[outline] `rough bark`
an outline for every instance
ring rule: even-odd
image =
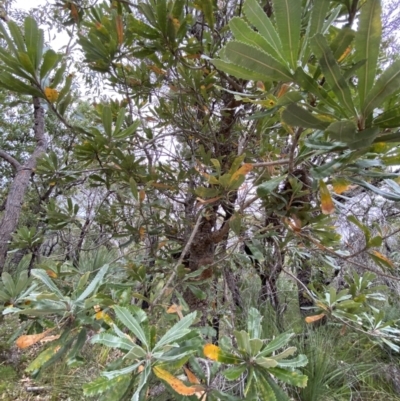
[[[5,264],[10,240],[17,227],[25,194],[28,188],[31,175],[37,163],[38,158],[46,151],[47,145],[44,130],[44,111],[40,103],[40,98],[33,97],[34,115],[34,136],[36,143],[35,149],[29,158],[22,164],[21,164],[5,152],[0,152],[0,157],[7,161],[13,166],[16,171],[14,179],[10,186],[2,218],[0,222],[0,273],[2,273]]]

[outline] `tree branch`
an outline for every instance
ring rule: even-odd
[[[3,150],[0,149],[0,158],[1,158],[8,162],[15,170],[19,170],[22,167],[20,163],[13,157]]]

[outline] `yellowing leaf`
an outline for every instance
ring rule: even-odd
[[[179,318],[182,319],[183,319],[182,308],[182,306],[174,304],[170,306],[167,311],[168,314],[174,314],[174,313],[178,314]]]
[[[232,174],[231,178],[231,182],[236,181],[240,176],[244,176],[248,173],[253,169],[253,165],[249,163],[245,163],[235,172]]]
[[[305,318],[305,322],[308,323],[312,323],[317,321],[323,318],[324,316],[325,318],[325,313],[322,313],[318,315],[309,316]]]
[[[186,396],[190,396],[196,394],[202,388],[199,386],[187,386],[180,380],[175,377],[167,371],[156,365],[153,369],[154,374],[159,378],[163,380],[169,384],[178,394]]]
[[[140,202],[143,202],[145,198],[145,192],[143,189],[139,191],[139,198]]]
[[[141,226],[139,229],[139,235],[141,240],[143,240],[145,237],[146,230],[144,226]]]
[[[192,372],[185,366],[183,366],[184,369],[189,382],[193,384],[200,384],[200,382],[196,376],[195,376],[193,372]]]
[[[19,337],[16,341],[16,344],[18,348],[23,349],[35,344],[44,338],[53,329],[49,329],[39,334],[27,335],[23,335]]]
[[[118,43],[121,45],[123,42],[123,26],[122,19],[121,15],[117,15],[116,18],[116,27],[118,39]]]
[[[323,214],[328,215],[333,213],[335,209],[331,195],[325,183],[321,180],[319,182],[320,189],[321,207],[321,209]]]
[[[339,63],[345,59],[351,51],[352,50],[350,46],[348,47],[347,47],[343,54],[342,54],[338,60]]]
[[[343,178],[336,178],[338,179],[333,179],[332,184],[333,189],[336,194],[341,194],[351,188],[351,186],[350,182]]]
[[[277,95],[277,98],[279,98],[283,96],[288,90],[290,86],[291,85],[286,84],[282,84],[282,85]]]
[[[57,90],[49,87],[47,87],[44,89],[44,93],[48,101],[52,103],[56,101],[58,98],[59,94]]]
[[[393,262],[384,255],[379,252],[375,250],[373,251],[372,251],[375,256],[382,261],[385,262],[392,267],[394,267],[394,266]]]

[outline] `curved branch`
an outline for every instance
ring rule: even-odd
[[[20,163],[13,157],[3,150],[0,149],[0,158],[1,158],[9,163],[15,170],[19,170],[22,167]]]

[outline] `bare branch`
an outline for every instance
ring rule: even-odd
[[[15,170],[19,170],[22,167],[20,163],[13,157],[3,150],[0,149],[0,158],[1,158],[9,163]]]

